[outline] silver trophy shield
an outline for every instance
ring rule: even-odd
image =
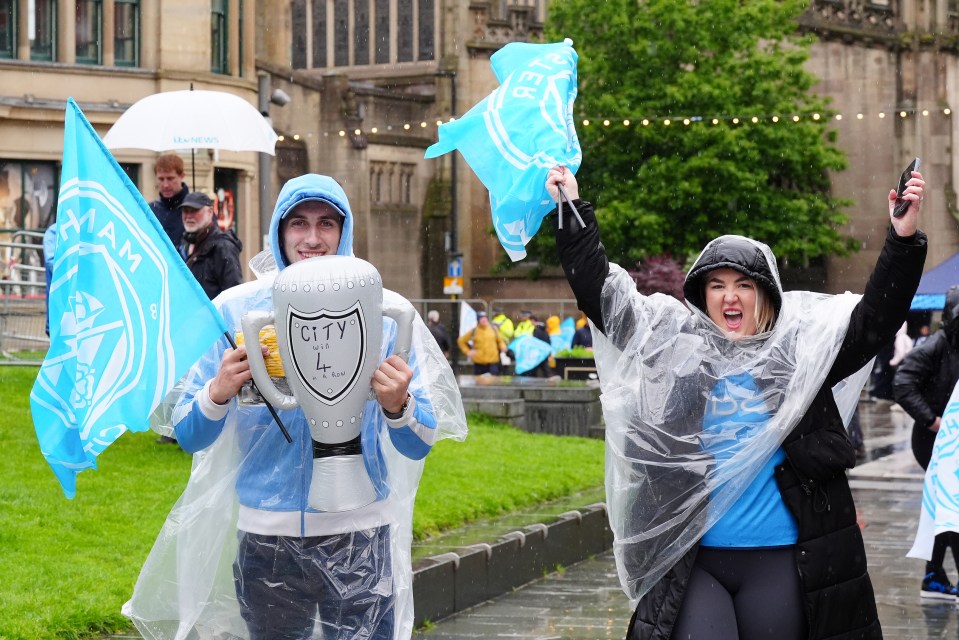
[[[376,499],[376,493],[365,467],[361,450],[360,433],[367,401],[374,398],[370,381],[380,362],[383,332],[383,316],[392,317],[397,323],[397,337],[393,353],[408,361],[416,312],[412,305],[384,309],[382,278],[369,262],[349,256],[322,256],[298,262],[280,271],[273,284],[273,311],[256,311],[245,314],[241,322],[248,348],[247,353],[253,379],[264,398],[279,409],[301,408],[308,422],[313,442],[313,471],[308,503],[314,509],[327,512],[349,511],[370,504]],[[269,324],[275,324],[278,350],[292,395],[281,393],[268,374],[262,353],[258,347],[260,329]]]

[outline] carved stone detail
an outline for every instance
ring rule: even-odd
[[[516,41],[532,41],[541,40],[543,33],[543,24],[537,20],[535,7],[531,6],[508,5],[506,9],[506,16],[502,18],[494,16],[490,0],[474,0],[470,5],[470,11],[473,25],[471,46],[503,45]]]

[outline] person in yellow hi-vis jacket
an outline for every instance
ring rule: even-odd
[[[477,326],[464,334],[456,341],[463,354],[468,356],[474,365],[474,375],[488,374],[499,375],[500,353],[506,351],[506,344],[495,328],[491,325],[487,314],[481,310],[477,314]]]
[[[495,309],[492,321],[493,326],[497,329],[499,335],[507,345],[511,342],[514,336],[514,324],[510,318],[500,309]]]

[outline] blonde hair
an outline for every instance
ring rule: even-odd
[[[763,333],[772,329],[776,319],[776,313],[771,299],[764,288],[757,282],[753,280],[756,287],[756,301],[754,315],[757,329],[757,333]]]

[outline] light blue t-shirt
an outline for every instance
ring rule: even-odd
[[[713,547],[739,548],[774,547],[794,545],[798,539],[798,529],[794,518],[785,505],[774,477],[775,466],[785,461],[785,454],[780,446],[740,497],[730,508],[703,536],[701,545]],[[726,463],[738,450],[745,438],[765,427],[770,416],[768,410],[752,377],[745,373],[720,379],[710,392],[704,417],[704,432],[710,436],[706,444],[707,452],[712,453],[718,465]]]

